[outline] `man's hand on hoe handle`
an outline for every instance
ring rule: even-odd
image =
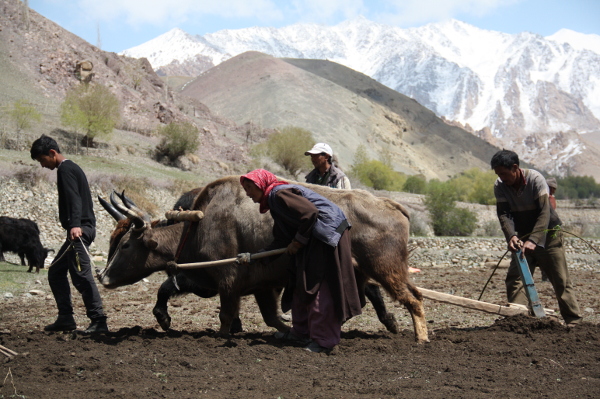
[[[520,240],[516,235],[512,237],[511,238],[508,244],[509,250],[512,252],[517,252],[518,250],[522,250],[523,254],[534,251],[536,247],[536,245],[533,241],[529,240],[524,241]]]
[[[523,242],[515,235],[516,236],[512,236],[508,244],[508,249],[512,252],[516,252],[522,248],[523,244]]]

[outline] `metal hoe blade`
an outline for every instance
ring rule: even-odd
[[[521,250],[518,250],[516,254],[517,259],[519,264],[519,269],[521,276],[526,295],[528,299],[532,310],[535,316],[540,318],[546,316],[544,309],[541,303],[536,289],[534,283],[527,261]]]

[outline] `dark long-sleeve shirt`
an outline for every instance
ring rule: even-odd
[[[294,239],[306,245],[312,234],[312,230],[316,222],[319,212],[315,205],[305,198],[300,195],[293,193],[292,189],[280,190],[277,194],[277,198],[289,213],[294,222],[288,221],[294,224],[293,229],[297,229],[294,236],[288,231],[283,230],[276,222],[273,230],[274,240],[268,247],[267,250],[285,247]]]
[[[270,195],[274,196],[275,203],[270,203],[271,214],[275,222],[273,230],[274,240],[269,249],[284,247],[294,239],[305,245],[293,258],[293,265],[291,285],[305,302],[319,291],[322,281],[326,280],[331,292],[333,302],[341,322],[361,313],[361,306],[364,300],[357,288],[352,261],[350,232],[345,229],[339,235],[337,230],[329,231],[340,236],[336,239],[323,233],[328,230],[320,231],[319,224],[323,218],[328,227],[338,228],[346,222],[343,212],[334,204],[324,204],[317,196],[309,190],[303,194],[297,187],[274,189]],[[291,303],[290,290],[286,290],[282,299],[282,309],[288,310]],[[336,245],[330,245],[333,240]]]
[[[548,187],[544,177],[537,171],[530,169],[522,169],[524,181],[518,190],[506,185],[499,179],[495,182],[494,191],[497,203],[497,214],[503,231],[507,240],[516,235],[520,237],[531,234],[524,239],[529,240],[541,246],[545,246],[547,233],[543,231],[562,224],[556,212],[550,205]]]
[[[59,217],[62,227],[68,231],[73,227],[90,226],[95,227],[96,221],[93,209],[93,203],[87,179],[82,169],[72,161],[68,160],[64,160],[59,166],[57,170],[57,182],[59,202]]]

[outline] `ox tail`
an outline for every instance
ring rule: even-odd
[[[410,313],[418,317],[424,317],[423,302],[423,298],[422,294],[414,284],[408,279],[408,269],[404,272],[396,273],[394,276],[388,275],[385,281],[378,281],[391,297],[394,300],[405,306]]]

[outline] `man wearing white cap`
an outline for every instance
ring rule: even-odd
[[[318,143],[313,146],[313,148],[305,152],[306,157],[310,155],[315,169],[305,176],[307,183],[322,185],[334,188],[345,189],[351,189],[351,185],[347,176],[338,168],[332,163],[333,152],[330,146],[325,143]]]

